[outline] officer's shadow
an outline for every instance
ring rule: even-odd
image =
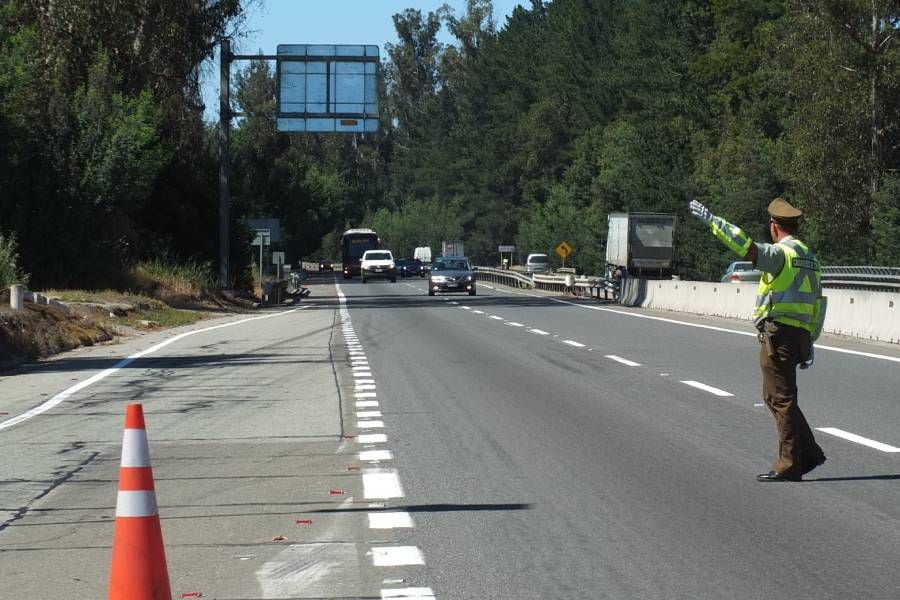
[[[853,477],[825,477],[813,479],[803,479],[803,483],[828,482],[851,481],[876,481],[881,480],[885,481],[896,480],[900,480],[900,474],[887,474],[885,475],[857,476]]]

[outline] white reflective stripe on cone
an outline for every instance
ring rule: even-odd
[[[117,496],[116,517],[149,517],[158,515],[158,509],[154,491],[137,490],[139,491],[119,491]]]
[[[134,429],[126,428],[124,431],[121,462],[121,467],[149,467],[150,463],[148,442],[145,429]]]

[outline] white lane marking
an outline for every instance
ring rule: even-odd
[[[358,393],[354,393],[354,397],[357,398],[373,398],[377,397],[377,393],[375,392],[356,392]]]
[[[475,315],[476,314],[482,315],[480,314],[485,314],[484,311],[478,310],[474,310],[472,311]]]
[[[352,360],[351,363],[353,370],[365,370],[369,368],[369,364],[367,360],[362,360],[358,361],[356,360]]]
[[[574,347],[581,348],[585,347],[585,345],[575,341],[571,340],[563,340],[562,344],[563,343]]]
[[[87,379],[68,388],[41,404],[15,417],[0,422],[0,431],[30,419],[54,408],[76,393],[100,381],[124,368],[136,360],[153,353],[175,342],[190,336],[264,319],[287,315],[309,307],[309,305],[295,309],[254,317],[186,332],[174,336],[166,340],[121,360],[111,367],[95,374]]]
[[[358,443],[363,444],[370,444],[383,443],[387,442],[387,435],[382,433],[375,434],[361,434],[357,436]]]
[[[385,589],[381,589],[381,600],[395,599],[410,600],[435,600],[435,595],[431,588],[425,587],[419,587],[415,588],[407,588]]]
[[[375,529],[413,528],[414,524],[410,513],[403,511],[397,511],[395,512],[382,512],[368,513],[369,529]]]
[[[488,318],[495,320],[503,320],[503,317],[501,317],[496,315],[492,315]]]
[[[356,426],[359,429],[377,429],[384,428],[384,422],[379,420],[365,420],[361,421],[357,421]]]
[[[720,397],[732,397],[733,394],[723,390],[708,385],[703,383],[692,380],[684,380],[680,382],[687,385],[713,394]]]
[[[754,403],[754,407],[761,407],[765,406],[764,403]]]
[[[372,375],[371,371],[367,369],[368,370],[362,371],[358,371],[353,373],[353,377],[356,378],[368,378],[372,377]],[[370,381],[368,382],[374,383],[374,381]]]
[[[514,327],[524,327],[524,325],[520,323],[516,322],[506,322],[507,325]]]
[[[374,547],[371,552],[372,556],[373,566],[391,566],[424,565],[425,563],[424,558],[420,550],[414,546],[394,546],[392,547]]]
[[[544,297],[551,301],[586,309],[612,313],[632,317],[658,321],[673,324],[709,330],[746,336],[757,337],[757,333],[682,321],[679,320],[640,314],[626,311],[575,303],[551,297]],[[896,357],[829,346],[825,345],[815,344],[815,348],[853,355],[900,363],[900,357]]]
[[[459,308],[466,310],[472,310],[472,308],[468,306],[462,306]]]
[[[356,416],[359,419],[382,418],[382,413],[378,410],[371,410],[369,411],[357,411]]]
[[[837,428],[826,427],[824,428],[815,428],[816,430],[853,442],[888,453],[896,453],[900,452],[900,448],[857,435]]]
[[[534,334],[541,335],[549,335],[549,332],[544,331],[539,329],[531,328],[533,329],[528,329],[528,331]]]
[[[404,494],[397,472],[392,470],[385,471],[364,472],[362,476],[363,481],[364,495],[365,499],[379,499],[402,498]]]
[[[636,367],[642,364],[614,355],[605,355],[605,357],[611,360],[618,362],[627,366]]]
[[[459,302],[453,301],[452,300],[451,305],[459,305]]]
[[[389,450],[365,450],[358,453],[359,461],[387,461],[393,459],[393,453]]]
[[[497,289],[492,286],[485,284],[480,284],[480,285],[488,289],[494,290]]]
[[[375,390],[376,386],[373,384],[362,384],[358,382],[354,389],[357,391]]]
[[[365,408],[378,407],[380,402],[372,400],[373,401],[358,401],[354,403],[357,408]]]

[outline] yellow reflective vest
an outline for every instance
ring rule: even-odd
[[[807,330],[816,338],[821,330],[821,321],[824,316],[821,280],[821,271],[818,261],[805,244],[795,238],[776,244],[784,252],[784,266],[778,274],[763,273],[758,288],[754,315],[756,323],[768,319]]]

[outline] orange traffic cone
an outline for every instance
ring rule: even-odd
[[[171,600],[171,594],[148,448],[142,404],[130,404],[127,408],[118,491],[109,592],[108,600]]]

